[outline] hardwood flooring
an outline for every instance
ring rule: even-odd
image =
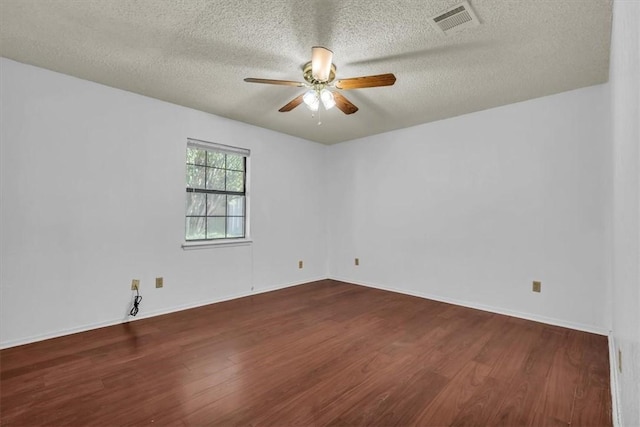
[[[606,337],[374,289],[327,280],[0,351],[0,409],[2,425],[223,425],[406,425],[611,426],[608,349]]]

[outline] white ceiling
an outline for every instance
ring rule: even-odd
[[[611,0],[470,0],[482,25],[447,37],[430,26],[427,19],[460,2],[456,0],[385,1],[295,0],[137,0],[0,0],[0,54],[4,57],[322,143],[330,144],[600,83],[608,81],[612,9]],[[244,83],[245,77],[302,81],[302,65],[310,59],[314,44],[333,50],[338,79],[391,72],[398,77],[395,86],[344,91],[344,95],[360,108],[357,113],[347,116],[335,108],[322,114],[320,127],[303,104],[287,114],[277,110],[302,92],[301,88]]]

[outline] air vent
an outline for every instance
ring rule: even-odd
[[[432,25],[440,33],[447,35],[458,32],[467,28],[478,26],[480,23],[476,15],[467,1],[465,1],[429,19]]]

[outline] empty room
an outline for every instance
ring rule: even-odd
[[[0,423],[4,426],[172,425],[359,426],[640,426],[640,0],[411,0],[407,1],[309,0],[228,1],[224,0],[0,0]]]

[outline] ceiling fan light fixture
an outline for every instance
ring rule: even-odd
[[[325,109],[328,110],[334,107],[336,104],[333,93],[330,91],[326,89],[322,89],[320,93],[320,98],[322,102]]]
[[[320,100],[317,91],[312,89],[306,92],[303,97],[303,101],[311,111],[317,111],[319,106]]]
[[[333,52],[330,50],[323,47],[316,46],[312,48],[312,75],[315,80],[319,82],[327,82],[330,78],[332,62]]]
[[[389,86],[393,85],[397,79],[390,73],[357,77],[342,79],[333,84],[336,72],[336,67],[332,62],[333,52],[323,47],[315,46],[312,50],[312,61],[308,61],[302,68],[303,78],[307,83],[287,80],[278,80],[258,78],[245,78],[245,82],[301,87],[306,88],[306,92],[298,95],[278,110],[280,112],[288,112],[302,104],[306,105],[309,110],[320,113],[320,103],[326,111],[336,106],[341,112],[347,115],[353,114],[358,111],[357,107],[341,94],[339,90],[345,90]],[[328,88],[337,89],[333,91]]]

